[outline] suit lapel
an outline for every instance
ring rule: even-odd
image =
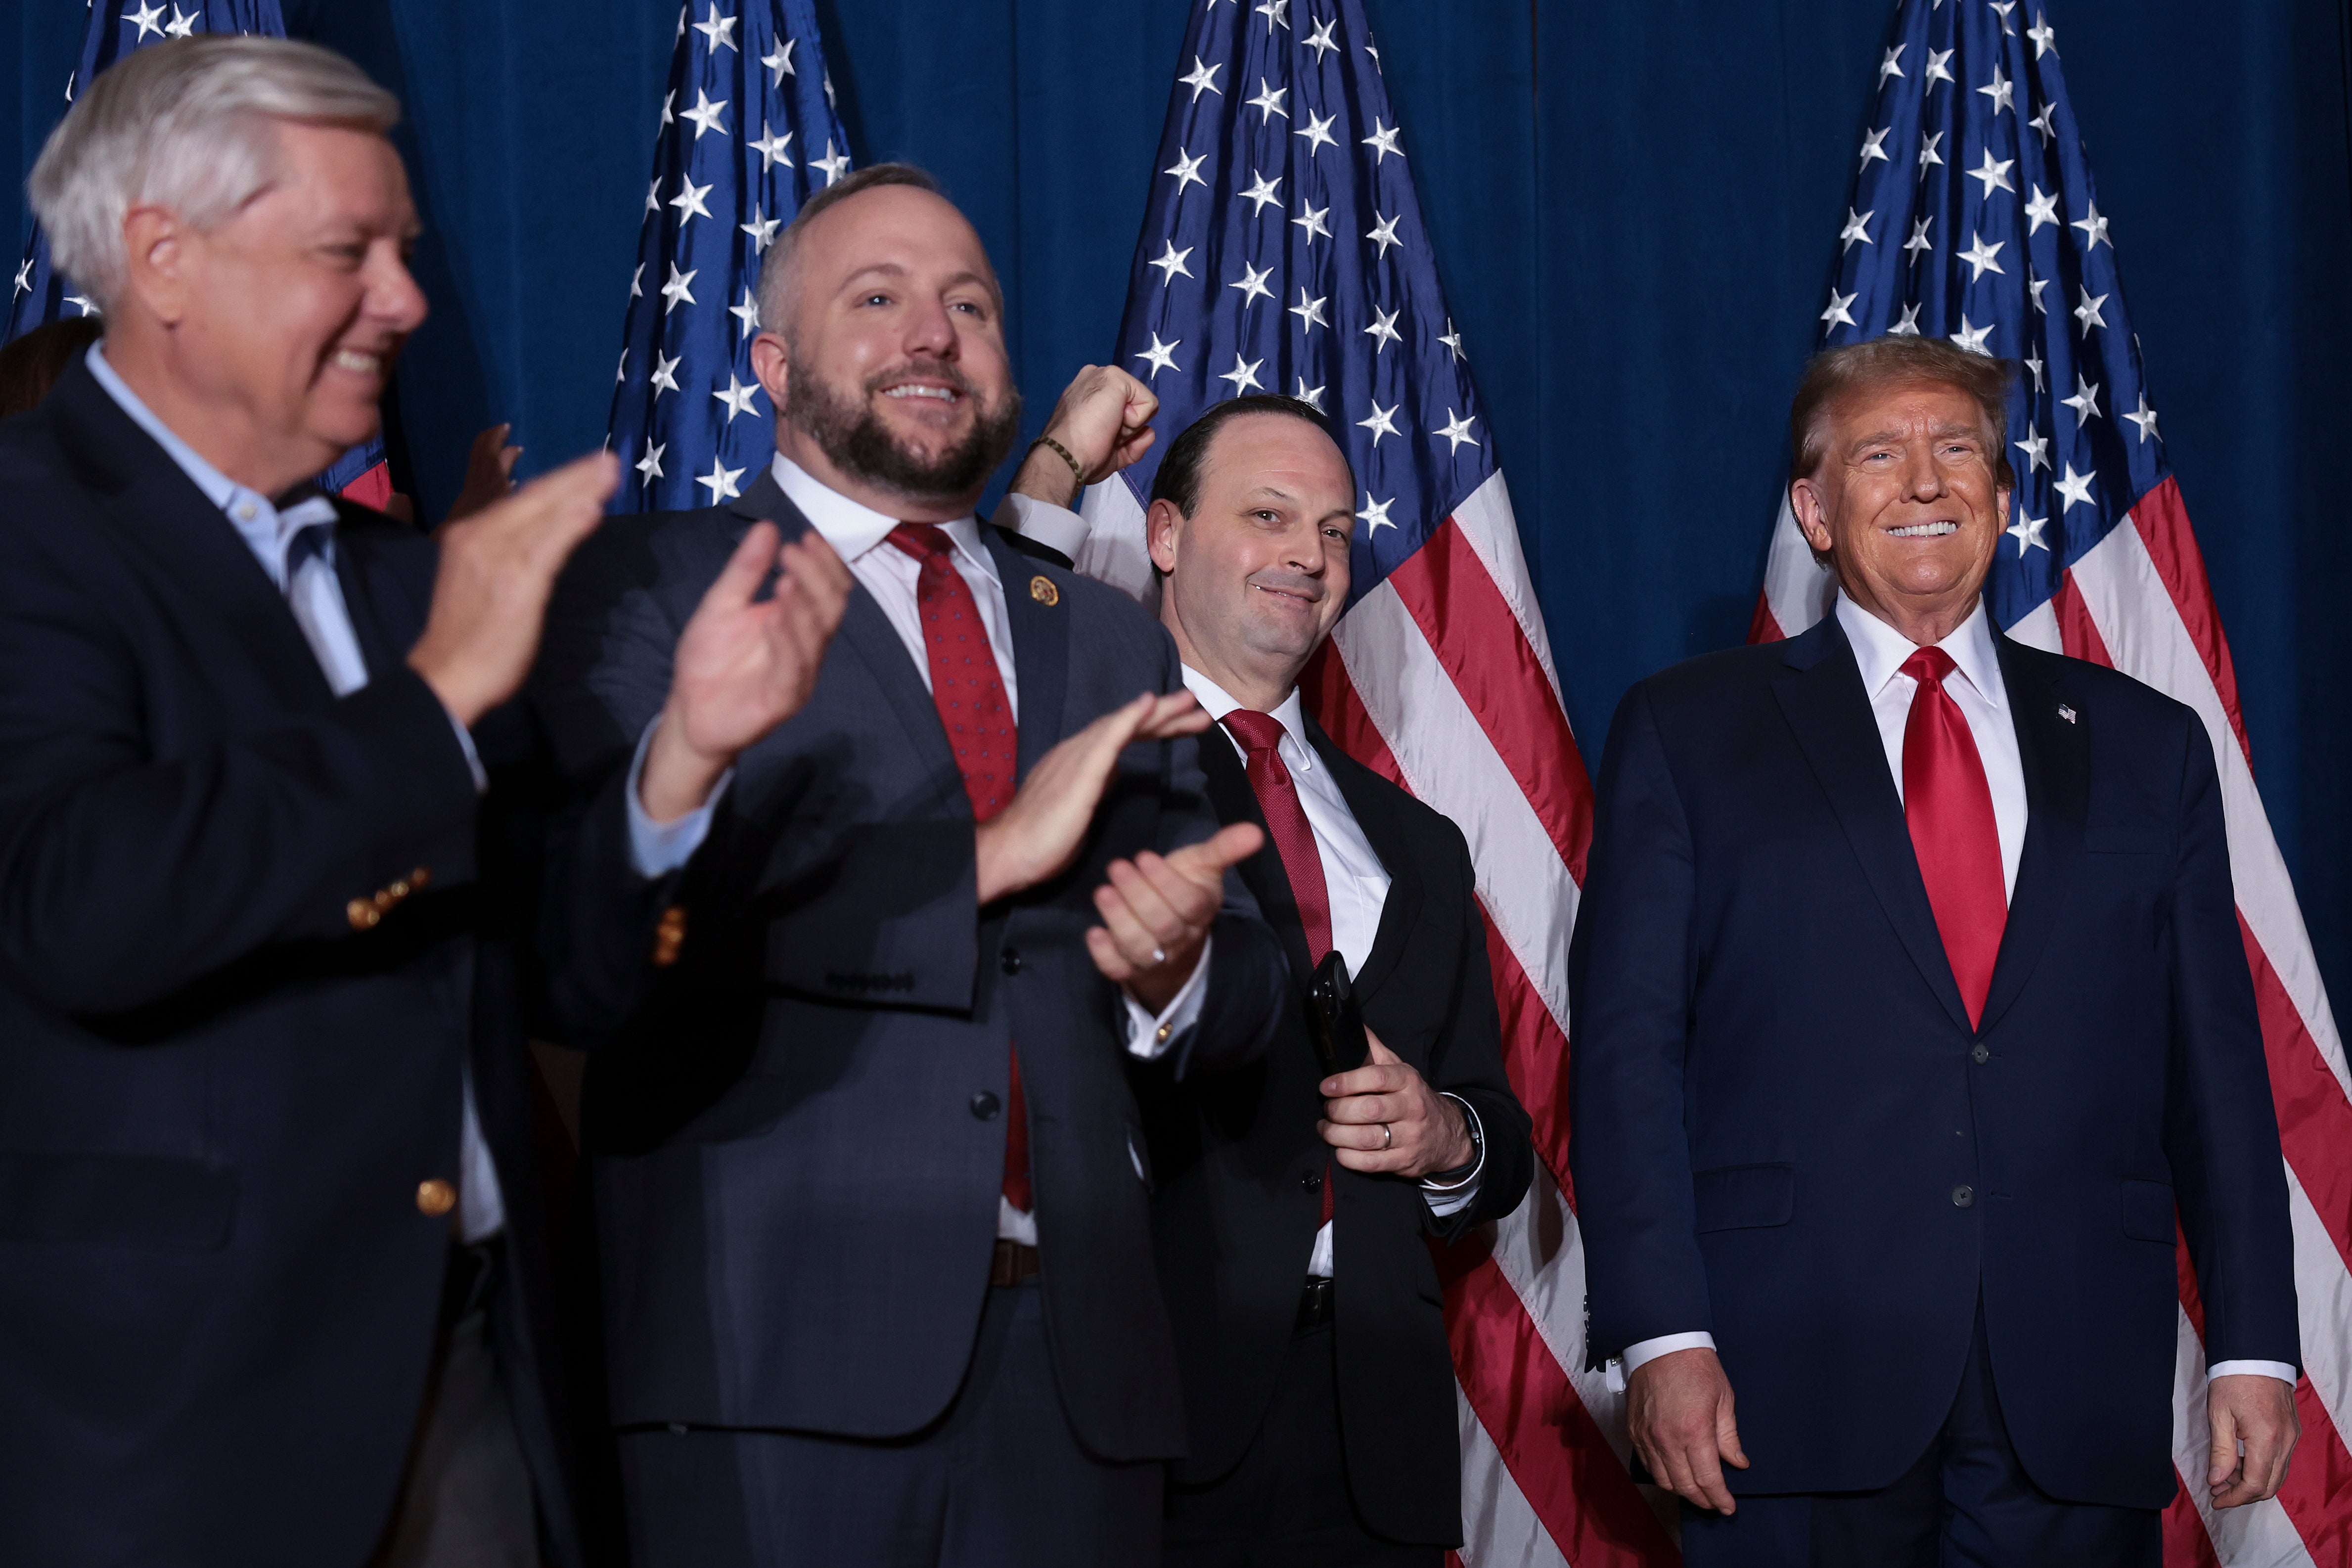
[[[835,651],[846,649],[865,664],[898,719],[925,770],[961,778],[933,699],[904,642],[869,591],[860,582],[854,585],[835,644]],[[784,543],[796,540],[810,529],[811,524],[775,482],[772,466],[730,507],[730,548],[739,544],[756,521],[774,522]],[[955,798],[964,799],[960,787]]]
[[[1832,615],[1787,644],[1787,669],[1773,681],[1773,691],[1876,897],[1918,969],[1954,1021],[1965,1030],[1970,1027],[1930,906],[1886,758],[1852,650]]]
[[[1989,1030],[2017,998],[2046,948],[2053,926],[2084,853],[2089,787],[2087,717],[2076,703],[2066,706],[2079,716],[2071,724],[2060,716],[2062,664],[2025,652],[2005,636],[1997,644],[2003,681],[2019,741],[2027,804],[2027,830],[2004,932],[1980,1022]]]
[[[1420,912],[1423,891],[1419,867],[1393,797],[1381,786],[1386,782],[1343,753],[1311,717],[1307,720],[1310,740],[1318,758],[1328,768],[1358,824],[1391,880],[1372,946],[1354,983],[1360,998],[1368,998],[1394,970],[1407,946]]]
[[[1068,674],[1070,612],[1060,604],[1060,590],[1029,560],[1007,545],[996,527],[982,522],[980,530],[1003,587],[1019,685],[1017,778],[1025,779],[1040,758],[1061,739]],[[1034,582],[1045,582],[1051,593],[1035,591]]]
[[[1303,988],[1314,970],[1291,883],[1269,832],[1262,849],[1237,866],[1241,877],[1281,941],[1293,976]],[[1238,748],[1221,725],[1213,724],[1199,740],[1199,754],[1211,802],[1221,823],[1250,822],[1265,831],[1266,826],[1261,808],[1246,779],[1245,763]]]
[[[160,446],[121,410],[79,360],[49,394],[59,428],[85,476],[104,497],[101,507],[108,522],[136,553],[145,557],[172,594],[204,604],[207,620],[247,651],[264,682],[289,706],[315,706],[332,700],[332,690],[285,601],[234,527]]]
[[[352,515],[353,507],[339,500],[335,565],[349,619],[371,680],[380,678],[400,662],[421,632],[429,610],[429,588],[426,603],[417,604],[403,589],[387,561],[381,560]],[[388,623],[395,616],[400,625]]]

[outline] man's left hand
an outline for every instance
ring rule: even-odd
[[[1045,445],[1033,450],[1018,470],[1010,489],[1034,498],[1076,508],[1085,487],[1106,479],[1140,459],[1156,437],[1149,423],[1160,406],[1158,397],[1141,382],[1116,366],[1083,366],[1060,399],[1044,431],[1069,453],[1068,460]],[[1072,473],[1072,460],[1080,472]]]
[[[1108,883],[1095,891],[1094,902],[1105,923],[1086,932],[1087,946],[1098,969],[1154,1014],[1164,1011],[1192,975],[1223,900],[1225,870],[1263,848],[1264,832],[1253,823],[1234,823],[1223,828],[1210,839],[1175,850],[1164,857],[1150,852],[1109,863]]]
[[[1367,1030],[1370,1051],[1367,1065],[1324,1080],[1318,1090],[1326,1097],[1326,1114],[1317,1129],[1341,1165],[1352,1170],[1421,1178],[1469,1165],[1477,1155],[1460,1107],[1430,1087],[1417,1070],[1401,1060]]]
[[[2282,1485],[2300,1431],[2292,1385],[2278,1378],[2260,1374],[2225,1375],[2212,1380],[2209,1387],[2210,1443],[2209,1473],[2212,1506],[2221,1510],[2273,1498]]]

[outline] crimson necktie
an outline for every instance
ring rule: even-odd
[[[1904,733],[1903,770],[1905,813],[1917,862],[1949,964],[1972,1025],[1979,1023],[2006,920],[2007,908],[2000,846],[1987,776],[1966,719],[1942,684],[1956,664],[1940,647],[1921,647],[1900,668],[1917,683]]]
[[[952,562],[953,545],[941,526],[904,522],[890,531],[889,542],[920,562],[917,593],[935,706],[958,764],[976,822],[989,820],[1013,798],[1017,765],[1017,730],[986,628],[968,583]],[[1026,1213],[1034,1207],[1024,1100],[1016,1048],[1012,1056],[1003,1195],[1015,1208]]]
[[[1266,714],[1236,707],[1221,721],[1244,748],[1246,775],[1292,888],[1311,960],[1318,964],[1333,947],[1328,892],[1320,854],[1292,776],[1276,749],[1286,731],[1278,720]],[[1328,1160],[1321,1187],[1321,1221],[1328,1224],[1333,1215],[1332,1173]]]

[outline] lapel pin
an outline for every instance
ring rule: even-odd
[[[2077,716],[2075,710],[2069,706],[2062,703],[2057,709],[2058,716],[2065,722],[2071,725],[2076,722]]]
[[[1033,576],[1029,588],[1030,595],[1033,600],[1048,608],[1054,607],[1058,603],[1059,594],[1056,586],[1045,575]]]

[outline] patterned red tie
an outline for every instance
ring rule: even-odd
[[[1017,731],[990,639],[969,585],[952,562],[953,544],[941,526],[904,522],[891,531],[888,542],[920,562],[917,593],[935,706],[958,764],[976,821],[986,821],[1013,798],[1017,765]],[[1003,1195],[1016,1209],[1029,1213],[1034,1206],[1024,1098],[1016,1048],[1012,1056]]]
[[[1972,1025],[1979,1023],[2005,924],[2007,906],[2000,847],[1987,776],[1964,716],[1942,685],[1956,664],[1940,647],[1921,647],[1900,668],[1917,684],[1906,725],[1903,754],[1904,809],[1916,855],[1949,964]]]
[[[1318,963],[1333,948],[1328,893],[1321,858],[1292,776],[1276,749],[1286,731],[1278,720],[1266,714],[1236,707],[1221,721],[1244,748],[1247,777],[1292,889],[1311,959]],[[1328,1159],[1320,1189],[1321,1222],[1328,1224],[1333,1215],[1333,1174]]]

